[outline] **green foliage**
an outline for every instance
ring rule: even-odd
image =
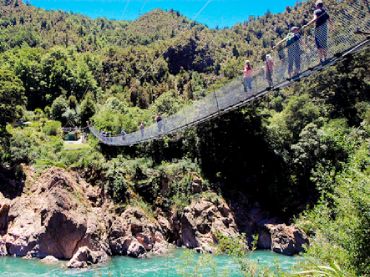
[[[65,122],[65,125],[68,126],[74,127],[75,126],[79,126],[80,122],[80,118],[78,113],[73,109],[67,108],[65,112],[62,114],[63,122]]]
[[[153,106],[156,112],[157,113],[171,115],[176,113],[183,106],[184,102],[179,95],[177,95],[176,91],[172,90],[165,93],[164,93],[158,98]]]
[[[292,275],[303,276],[319,276],[338,277],[345,277],[349,276],[347,272],[346,274],[335,262],[333,265],[329,266],[316,266],[312,269],[304,271],[299,272]]]
[[[63,118],[63,114],[67,111],[68,107],[68,103],[64,96],[60,96],[54,100],[51,107],[51,115],[54,120],[62,121],[64,122]]]
[[[286,274],[280,270],[278,266],[271,270],[263,267],[248,259],[248,250],[245,238],[245,234],[241,234],[237,236],[233,237],[226,236],[220,233],[216,233],[217,245],[217,250],[216,254],[219,255],[225,254],[232,257],[235,261],[238,266],[242,276],[251,276],[255,277],[260,276],[289,276],[289,274]],[[255,245],[258,240],[258,236],[254,236],[253,239],[254,239],[253,244]],[[253,252],[256,249],[252,249]],[[254,248],[254,246],[251,247]]]
[[[48,136],[57,136],[61,135],[61,123],[58,121],[47,121],[43,127],[43,132]]]
[[[71,109],[72,109],[76,110],[78,103],[76,97],[74,95],[70,95],[72,96],[69,96],[68,101],[70,110]]]
[[[246,244],[244,235],[242,233],[241,235],[236,237],[232,237],[226,236],[220,233],[216,233],[218,254],[225,254],[236,257],[240,258],[245,257],[248,251],[248,249]]]
[[[121,203],[126,201],[126,197],[128,196],[128,184],[126,179],[125,178],[126,173],[124,167],[122,167],[122,163],[119,157],[118,159],[114,159],[110,161],[107,165],[107,169],[105,172],[105,177],[107,181],[106,185],[106,189],[116,202]]]
[[[0,131],[5,127],[6,123],[13,122],[17,120],[21,115],[21,107],[25,104],[24,89],[22,84],[18,77],[11,71],[6,69],[0,68],[0,122]]]
[[[90,120],[90,118],[94,115],[96,111],[96,107],[93,99],[93,95],[91,93],[87,93],[85,97],[81,103],[80,108],[80,116],[82,125],[85,126],[86,122]]]
[[[211,254],[207,254],[197,255],[194,251],[190,250],[185,250],[180,259],[180,265],[176,269],[177,274],[181,276],[228,276],[229,272],[225,269],[222,273],[218,271],[216,262]]]
[[[63,146],[63,143],[60,137],[52,136],[48,136],[45,132],[53,128],[55,123],[51,123],[51,125],[45,127],[38,123],[33,123],[33,125],[22,129],[9,127],[8,130],[11,135],[9,150],[11,158],[10,162],[13,164],[28,163],[34,163],[40,160],[47,161],[52,163],[57,161],[57,153],[60,152]]]
[[[274,15],[268,13],[259,19],[253,19],[246,23],[237,25],[230,29],[212,30],[195,22],[190,21],[176,12],[155,10],[132,22],[118,21],[111,21],[101,18],[93,20],[83,16],[68,13],[46,11],[22,4],[15,8],[5,5],[0,5],[0,63],[10,65],[23,83],[28,101],[27,109],[44,108],[51,105],[54,100],[61,95],[72,96],[79,102],[83,99],[85,94],[90,91],[102,105],[114,87],[121,87],[120,96],[134,106],[147,109],[161,95],[170,91],[176,95],[181,95],[182,100],[192,99],[206,88],[223,85],[230,79],[239,76],[242,62],[247,56],[254,65],[271,45],[288,31],[286,22],[305,22],[310,15],[309,3],[301,7],[297,6],[284,14]],[[174,109],[171,105],[169,110],[160,109],[160,112],[172,114]],[[70,108],[74,109],[77,103],[74,101]],[[82,123],[86,122],[86,117],[82,117]],[[340,4],[336,3],[336,8],[339,9]],[[332,2],[326,4],[334,7]]]
[[[313,210],[307,212],[297,221],[307,232],[316,234],[308,250],[308,254],[318,258],[322,261],[328,264],[338,263],[348,274],[354,271],[360,275],[365,275],[369,274],[369,268],[368,264],[370,219],[367,211],[370,209],[370,202],[368,196],[370,192],[369,171],[368,146],[365,142],[360,149],[352,155],[351,160],[341,173],[332,177],[335,185],[332,193],[321,199],[320,204],[316,206]]]
[[[23,107],[25,104],[24,88],[21,82],[17,76],[11,71],[7,69],[0,67],[0,169],[4,167],[5,164],[11,162],[12,156],[9,150],[9,136],[5,128],[7,123],[14,123],[20,118],[23,113]]]

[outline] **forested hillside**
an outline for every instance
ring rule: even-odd
[[[241,65],[246,56],[257,62],[270,50],[274,40],[287,32],[290,26],[306,23],[311,9],[310,5],[298,6],[292,9],[288,8],[284,15],[273,15],[269,13],[260,19],[250,18],[248,22],[226,30],[211,30],[204,26],[188,20],[174,11],[165,12],[158,10],[150,13],[133,22],[111,21],[104,19],[92,20],[82,16],[59,12],[48,12],[11,1],[7,5],[1,4],[0,23],[0,50],[3,54],[1,64],[10,67],[23,82],[29,109],[42,108],[51,105],[58,96],[75,96],[79,104],[87,93],[91,92],[98,103],[103,105],[109,96],[114,96],[125,102],[127,106],[136,106],[146,109],[153,101],[166,92],[171,95],[163,98],[172,98],[180,102],[195,98],[205,90],[211,90],[213,85],[219,86],[229,79],[239,75]]]
[[[100,145],[92,136],[82,148],[70,149],[63,143],[61,127],[85,126],[87,120],[92,121],[97,128],[119,134],[122,128],[128,132],[137,130],[140,123],[150,124],[157,113],[168,115],[239,76],[245,58],[256,64],[293,25],[302,26],[311,18],[312,7],[310,3],[298,4],[277,15],[269,13],[260,18],[249,18],[243,23],[228,29],[214,30],[184,17],[175,11],[155,10],[132,22],[99,19],[93,20],[83,16],[61,12],[49,12],[26,5],[20,1],[0,0],[0,192],[7,198],[19,197],[24,190],[24,165],[31,167],[37,175],[52,167],[64,168],[74,172],[101,190],[101,199],[111,199],[115,204],[115,211],[121,212],[129,205],[138,206],[152,217],[183,214],[186,207],[199,198],[204,198],[214,203],[221,203],[223,198],[235,212],[236,222],[240,230],[247,224],[238,211],[258,207],[287,224],[294,222],[310,236],[311,245],[306,254],[315,258],[313,264],[340,265],[345,276],[369,275],[369,208],[369,130],[370,119],[369,70],[370,58],[367,50],[348,58],[338,64],[282,91],[273,93],[237,111],[164,139],[129,148],[118,149]],[[328,0],[326,4],[329,8],[343,9],[343,4]],[[176,234],[170,233],[168,241],[173,242]],[[193,188],[198,181],[204,188]],[[253,234],[247,234],[249,242]]]

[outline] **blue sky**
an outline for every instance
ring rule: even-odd
[[[118,19],[133,20],[140,16],[140,15],[156,8],[169,9],[174,9],[179,11],[186,16],[192,19],[196,18],[196,20],[213,28],[217,26],[221,27],[230,26],[247,20],[250,15],[262,15],[268,10],[275,13],[284,11],[286,6],[293,6],[298,0],[210,0],[29,0],[32,5],[50,10],[56,10],[72,11],[76,13],[80,13],[94,18],[99,17],[106,17],[110,19]]]

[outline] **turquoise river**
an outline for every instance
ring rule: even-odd
[[[164,257],[158,257],[143,259],[137,259],[126,257],[114,257],[105,265],[88,269],[80,270],[74,270],[65,268],[65,263],[53,265],[48,265],[44,264],[38,260],[28,260],[19,258],[5,257],[0,258],[0,277],[18,276],[103,276],[145,276],[149,277],[154,276],[168,276],[172,277],[179,276],[242,276],[234,259],[226,256],[218,256],[191,254],[192,252],[179,249]],[[292,271],[294,266],[300,261],[301,257],[290,257],[281,255],[268,251],[256,251],[249,254],[245,259],[256,265],[257,270],[262,270],[267,267],[272,270]]]

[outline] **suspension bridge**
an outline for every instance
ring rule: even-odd
[[[252,66],[253,70],[250,81],[251,87],[246,91],[241,78],[237,78],[219,90],[209,93],[203,98],[185,107],[175,114],[162,119],[158,122],[132,133],[113,136],[108,136],[93,126],[89,126],[89,130],[101,143],[111,146],[130,146],[162,138],[163,136],[176,133],[242,107],[253,101],[270,93],[281,89],[323,70],[350,55],[360,51],[366,51],[369,45],[370,33],[370,8],[367,0],[337,0],[338,5],[327,11],[330,16],[330,25],[329,30],[322,30],[318,28],[327,28],[327,25],[316,27],[305,26],[299,30],[299,39],[293,43],[287,44],[274,50],[270,54],[274,63],[272,72],[267,75],[266,62]],[[320,62],[317,46],[318,35],[325,35],[325,46],[327,56],[325,62]],[[296,71],[293,77],[289,72]]]

